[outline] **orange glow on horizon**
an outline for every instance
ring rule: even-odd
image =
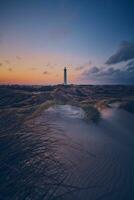
[[[62,84],[63,82],[63,71],[65,66],[67,67],[68,81],[68,83],[76,83],[79,75],[79,71],[76,71],[74,67],[78,64],[75,63],[82,63],[84,59],[80,58],[72,57],[68,55],[63,55],[47,54],[43,55],[38,54],[34,55],[30,54],[22,54],[22,56],[7,56],[3,55],[3,57],[1,56],[2,67],[1,65],[0,68],[0,84],[39,84],[37,85],[44,84]]]
[[[46,72],[46,74],[40,71],[29,71],[23,70],[13,71],[15,70],[7,71],[1,71],[0,76],[0,84],[40,84],[62,84],[63,82],[63,70],[61,69],[57,70],[54,70],[50,72],[51,71]],[[74,74],[73,70],[68,69],[68,83],[73,83],[75,81],[76,77],[75,72]]]

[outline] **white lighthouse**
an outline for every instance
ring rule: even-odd
[[[67,70],[65,66],[64,71],[64,85],[67,85]]]

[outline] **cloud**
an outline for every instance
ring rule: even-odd
[[[12,68],[8,68],[8,71],[11,72],[14,70]]]
[[[3,63],[0,63],[0,67],[4,66],[3,65]]]
[[[48,74],[48,71],[44,71],[43,73],[44,75]]]
[[[129,62],[128,62],[125,67],[126,67],[126,70],[129,71],[133,72],[134,74],[134,60],[133,60]]]
[[[84,69],[90,66],[91,66],[92,62],[90,61],[88,62],[83,64],[76,67],[75,70],[79,71]]]
[[[131,61],[126,64],[126,67],[130,67],[134,66],[134,60]]]
[[[83,76],[87,77],[91,75],[92,77],[92,74],[98,74],[96,73],[100,72],[100,68],[95,66],[91,68],[89,68],[89,69],[84,71],[82,74]]]
[[[116,69],[112,67],[109,68],[104,70],[105,69],[100,69],[100,70],[98,74],[98,76],[105,77],[110,77],[111,78],[113,76],[118,75],[121,71],[121,69]]]
[[[45,63],[45,67],[52,69],[58,64],[53,64],[49,62],[46,64]]]
[[[123,41],[120,46],[116,53],[109,57],[107,61],[106,62],[107,65],[110,65],[119,63],[123,61],[127,61],[134,58],[134,42]]]
[[[134,84],[134,65],[128,65],[121,68],[116,68],[112,67],[108,68],[104,67],[93,67],[90,69],[83,72],[81,76],[82,78],[82,80],[91,81],[95,83],[102,84]]]
[[[130,67],[126,69],[129,73],[130,72],[134,73],[134,66]]]
[[[18,60],[19,60],[23,59],[19,56],[16,56],[17,61]]]
[[[95,74],[93,73],[97,73],[101,70],[97,67],[95,66],[90,69],[90,73]]]

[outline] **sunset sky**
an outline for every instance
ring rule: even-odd
[[[130,0],[0,0],[0,83],[25,84],[54,84],[63,83],[63,70],[65,66],[67,67],[69,83],[84,84],[134,84],[134,1]]]

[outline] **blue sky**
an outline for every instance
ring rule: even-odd
[[[37,55],[46,55],[50,58],[45,61],[44,59],[44,66],[43,70],[49,71],[49,67],[45,67],[46,63],[50,62],[57,65],[57,70],[59,70],[61,64],[65,65],[70,64],[74,70],[80,66],[87,66],[80,69],[88,71],[95,66],[103,68],[108,58],[117,52],[120,47],[120,45],[124,40],[133,44],[134,38],[134,1],[130,0],[25,0],[21,1],[15,0],[0,0],[0,53],[1,63],[5,68],[10,69],[4,63],[3,59],[10,60],[11,69],[16,65],[14,59],[17,56],[23,58],[19,64],[20,68],[26,68],[26,58],[30,64],[30,59],[27,55],[35,57]],[[76,70],[77,72],[71,72],[76,74],[79,71],[77,78],[73,81],[78,82],[84,81],[81,75],[84,71]],[[121,61],[120,63],[113,66],[115,68],[125,66]],[[53,63],[53,57],[54,55],[59,57],[54,61],[57,63]],[[88,82],[88,77],[84,77],[87,84]],[[62,57],[62,63],[58,58]],[[32,62],[30,68],[34,67]],[[41,70],[42,66],[37,66]],[[86,63],[90,62],[89,67]],[[15,71],[16,67],[11,71]],[[89,83],[92,83],[90,78]],[[96,81],[92,82],[96,84]],[[87,67],[90,69],[85,69]],[[23,67],[24,62],[25,66]]]

